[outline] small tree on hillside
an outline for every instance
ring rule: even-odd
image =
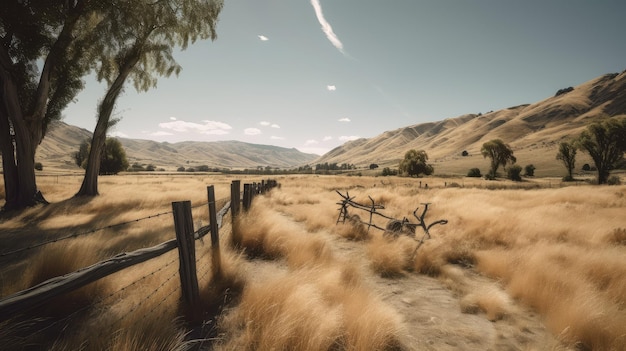
[[[434,171],[432,165],[426,163],[428,159],[427,153],[423,150],[416,150],[412,149],[405,153],[404,159],[400,162],[399,169],[399,173],[403,174],[407,174],[410,176],[418,176],[421,174],[427,175],[431,175]]]
[[[107,175],[116,174],[129,168],[129,164],[126,157],[125,151],[121,143],[116,138],[107,138],[105,144],[104,152],[102,153],[101,164],[99,172],[99,175]],[[90,141],[86,139],[81,145],[78,152],[74,153],[75,162],[84,169],[87,167],[87,155],[89,155]],[[132,166],[141,166],[136,163]]]
[[[488,175],[490,179],[495,179],[499,166],[501,165],[505,168],[507,163],[515,164],[516,159],[511,148],[500,139],[495,139],[488,142],[484,143],[481,149],[481,153],[485,158],[489,157],[491,160],[490,170]]]
[[[559,145],[559,149],[557,154],[556,159],[561,161],[567,170],[569,174],[563,180],[569,181],[573,181],[573,171],[575,167],[575,161],[577,152],[576,147],[573,142],[561,142]]]
[[[597,169],[597,180],[598,184],[606,184],[609,177],[610,172],[618,161],[622,160],[626,147],[626,118],[616,119],[618,118],[611,118],[600,122],[594,123],[588,126],[586,130],[581,133],[578,141],[581,148],[591,156]]]
[[[507,178],[514,181],[522,181],[521,175],[522,169],[522,167],[516,164],[514,164],[507,169]]]
[[[534,172],[536,168],[533,164],[528,164],[530,165],[526,165],[524,169],[525,172],[525,176],[529,177],[533,177],[534,176]]]
[[[105,144],[104,152],[103,153],[100,168],[100,175],[107,175],[116,174],[127,169],[130,166],[126,158],[125,150],[123,148],[121,143],[115,138],[107,138]]]
[[[87,160],[89,153],[90,144],[90,140],[86,139],[80,144],[79,149],[79,150],[73,154],[74,162],[75,160],[76,165],[82,168],[86,168],[83,165],[86,160]]]

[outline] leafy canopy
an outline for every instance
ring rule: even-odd
[[[421,174],[430,175],[435,171],[432,165],[426,163],[428,159],[427,153],[423,150],[418,150],[412,149],[407,151],[403,159],[400,163],[399,168],[399,173],[403,174],[407,174],[410,176],[418,176]]]
[[[515,164],[516,160],[517,161],[510,146],[506,144],[500,139],[494,139],[485,143],[484,143],[481,149],[481,153],[485,159],[488,157],[491,159],[491,163],[489,176],[493,179],[495,178],[497,173],[497,169],[501,166],[506,167],[507,163]]]
[[[581,149],[585,151],[590,155],[594,162],[598,172],[597,179],[598,184],[606,184],[609,177],[610,172],[614,167],[616,163],[622,159],[626,148],[626,118],[622,117],[615,117],[589,125],[581,134],[578,140]]]

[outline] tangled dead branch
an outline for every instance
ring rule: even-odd
[[[367,232],[372,227],[383,231],[383,236],[391,239],[395,239],[402,235],[406,235],[417,241],[418,243],[410,259],[414,259],[418,249],[423,245],[426,240],[431,238],[430,229],[437,224],[444,225],[448,223],[447,219],[438,220],[428,224],[425,219],[430,203],[421,203],[423,207],[422,213],[418,215],[420,205],[413,211],[413,215],[416,219],[418,223],[412,223],[405,217],[401,220],[390,217],[378,211],[386,208],[382,205],[378,204],[369,196],[371,204],[367,205],[354,201],[354,197],[351,197],[347,191],[345,195],[338,191],[335,191],[344,199],[336,204],[341,206],[339,209],[339,215],[336,224],[348,222],[353,225],[367,225]],[[350,215],[348,209],[349,207],[364,211],[369,212],[369,222],[363,222],[357,214]],[[385,228],[381,228],[372,222],[375,215],[389,220]],[[418,240],[415,232],[417,227],[422,228],[424,235]]]

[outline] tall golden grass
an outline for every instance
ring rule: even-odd
[[[252,211],[240,217],[234,230],[238,239],[235,244],[253,253],[257,257],[276,259],[284,259],[288,266],[286,270],[273,274],[270,278],[252,283],[244,290],[240,304],[235,311],[224,318],[222,327],[228,335],[216,349],[221,350],[403,350],[402,338],[405,333],[399,315],[361,285],[361,281],[357,268],[334,257],[327,244],[322,237],[314,237],[302,227],[295,225],[279,212],[272,210],[271,204],[275,199],[271,197],[256,199]]]
[[[222,237],[221,272],[213,270],[211,248],[199,246],[202,305],[199,319],[218,321],[211,329],[213,348],[221,350],[290,349],[325,350],[400,349],[411,348],[401,317],[364,284],[363,275],[370,271],[393,280],[413,273],[434,275],[459,295],[459,308],[467,313],[484,313],[489,320],[499,320],[517,312],[514,306],[518,302],[537,311],[562,347],[612,351],[626,349],[626,313],[624,309],[626,292],[626,186],[600,187],[587,185],[545,189],[545,179],[520,187],[514,183],[461,179],[421,179],[429,184],[429,189],[420,188],[418,179],[399,178],[345,177],[286,176],[279,179],[283,186],[265,197],[255,198],[252,210],[239,218],[232,229],[226,226]],[[165,284],[162,279],[176,274],[177,263],[171,264],[127,293],[116,294],[125,286],[175,259],[175,252],[124,271],[78,291],[73,298],[82,303],[73,307],[60,303],[40,317],[51,318],[68,315],[82,306],[88,307],[59,334],[48,333],[30,341],[50,350],[83,349],[158,350],[188,347],[189,313],[179,302],[177,276]],[[0,238],[5,252],[53,238],[170,211],[172,201],[191,200],[192,205],[206,203],[205,185],[214,184],[218,198],[227,197],[232,177],[167,175],[104,177],[100,185],[102,195],[93,199],[71,198],[80,185],[79,177],[43,177],[38,184],[51,204],[7,215],[0,221]],[[29,251],[1,260],[0,293],[5,296],[53,276],[68,272],[121,252],[148,246],[173,238],[172,217],[160,216],[131,225],[123,225]],[[337,223],[340,198],[334,190],[347,191],[359,202],[369,203],[369,196],[386,207],[383,212],[391,217],[414,219],[411,214],[423,201],[432,203],[426,221],[448,219],[449,224],[431,228],[432,237],[411,257],[418,242],[405,236],[389,241],[378,230]],[[362,245],[369,260],[369,267],[355,266],[334,249],[327,234]],[[0,326],[0,343],[25,347],[23,336],[34,328],[28,320]],[[470,276],[478,274],[500,281],[489,288],[480,288]],[[209,223],[205,206],[193,209],[197,225]],[[384,228],[387,220],[375,218],[375,224]],[[455,180],[461,187],[443,187]],[[157,291],[146,303],[141,300]]]

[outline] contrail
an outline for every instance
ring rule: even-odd
[[[311,0],[311,4],[315,11],[316,15],[321,27],[327,38],[342,54],[346,55],[343,49],[343,45],[342,43],[334,32],[331,25],[325,20],[323,13],[319,0]]]

